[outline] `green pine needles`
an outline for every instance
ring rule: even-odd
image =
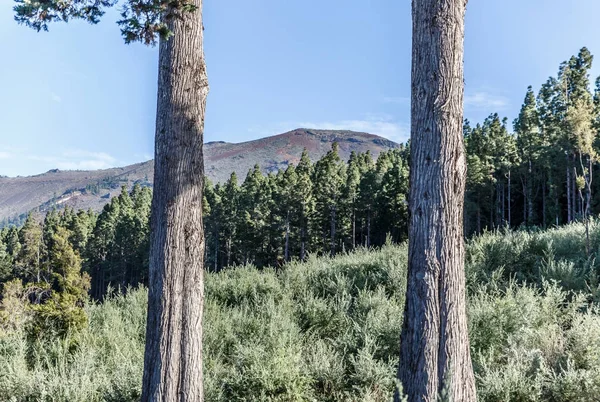
[[[141,42],[147,45],[155,45],[159,39],[166,40],[172,36],[172,32],[168,29],[168,22],[182,13],[192,12],[198,9],[191,0],[124,0],[121,9],[121,18],[117,23],[121,28],[122,35],[126,43]],[[116,6],[120,0],[14,0],[16,4],[14,8],[16,21],[38,31],[47,31],[50,23],[57,22],[66,22],[72,19],[81,19],[93,24],[98,23],[108,8]]]

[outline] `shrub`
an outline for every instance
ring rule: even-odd
[[[205,396],[207,401],[389,401],[397,384],[395,378],[406,283],[406,245],[388,245],[378,250],[361,250],[331,258],[311,258],[305,263],[290,263],[279,272],[247,266],[207,274],[204,337]],[[597,263],[594,256],[586,256],[581,224],[542,232],[487,233],[468,243],[469,328],[479,401],[592,401],[600,394],[600,315],[595,303]],[[108,297],[103,303],[85,306],[90,325],[64,338],[45,338],[32,345],[17,326],[5,324],[0,335],[0,401],[136,401],[140,399],[145,329],[147,292],[143,288]],[[4,322],[17,322],[19,313],[8,315],[4,309]],[[598,229],[595,225],[592,238],[597,245]],[[2,302],[19,301],[18,293]],[[33,355],[32,364],[27,364],[28,353]]]

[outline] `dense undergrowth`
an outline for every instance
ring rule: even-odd
[[[291,263],[279,272],[240,267],[206,276],[205,355],[205,389],[207,401],[389,401],[394,389],[405,288],[406,245],[388,245],[378,250],[361,250],[334,258],[312,258],[304,263]],[[599,295],[597,275],[600,262],[600,225],[592,224],[592,254],[586,256],[584,226],[575,224],[560,228],[536,232],[487,233],[469,242],[467,249],[470,339],[480,401],[600,401],[600,316],[596,307]],[[146,289],[137,289],[108,299],[102,304],[88,304],[89,326],[63,340],[50,337],[30,344],[22,330],[5,323],[26,320],[15,306],[5,316],[0,335],[0,401],[136,401],[140,398],[145,327]]]

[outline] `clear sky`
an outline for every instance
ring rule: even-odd
[[[241,142],[301,127],[362,130],[402,142],[408,137],[410,83],[411,21],[410,0],[204,0],[205,47],[211,91],[208,98],[205,141]],[[134,163],[152,158],[155,115],[157,48],[123,44],[116,24],[117,10],[109,12],[101,23],[95,26],[80,22],[52,25],[49,32],[37,33],[13,21],[12,0],[0,0],[0,175],[32,175],[52,169],[97,169]],[[466,117],[477,123],[494,111],[512,120],[517,115],[528,84],[537,89],[549,76],[556,74],[559,64],[585,46],[600,56],[599,0],[470,0],[467,11],[465,69],[466,94],[465,103]],[[600,72],[595,66],[592,79]]]

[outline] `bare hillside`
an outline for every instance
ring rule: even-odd
[[[77,208],[100,210],[109,199],[118,193],[123,185],[130,187],[137,183],[147,186],[152,186],[153,160],[124,167],[92,171],[66,171],[52,170],[36,176],[8,178],[0,176],[0,221],[13,220],[33,209],[46,210],[51,207],[68,205]],[[224,182],[234,170],[242,181],[249,169],[258,164],[264,172],[272,172],[298,162],[303,149],[307,149],[312,160],[318,159],[331,149],[332,142],[338,142],[341,157],[347,159],[352,151],[363,152],[370,150],[375,158],[382,151],[397,147],[396,143],[372,134],[347,131],[297,129],[290,132],[243,143],[212,142],[205,144],[205,170],[208,177],[215,182]]]

